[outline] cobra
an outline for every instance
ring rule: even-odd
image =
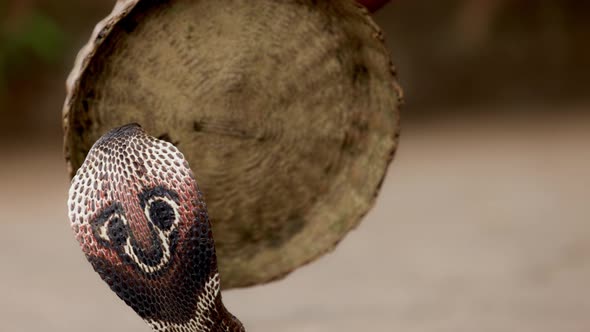
[[[116,294],[156,331],[167,332],[224,332],[245,331],[243,326],[222,304],[214,243],[206,206],[188,163],[176,147],[169,143],[150,136],[137,124],[130,124],[112,130],[100,138],[93,146],[72,181],[68,199],[69,217],[73,231],[86,257],[94,269]]]

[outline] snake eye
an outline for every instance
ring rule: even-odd
[[[163,199],[158,198],[151,201],[147,208],[149,217],[152,222],[159,228],[163,230],[169,230],[175,222],[177,218],[177,214],[173,206],[167,202]]]

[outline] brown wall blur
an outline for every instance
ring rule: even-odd
[[[473,106],[529,103],[543,105],[577,102],[588,99],[590,70],[590,21],[588,16],[590,5],[588,1],[532,0],[483,0],[433,1],[416,0],[412,1],[395,1],[376,16],[377,20],[384,27],[408,97],[408,109],[434,109],[444,106]]]

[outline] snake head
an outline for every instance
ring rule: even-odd
[[[94,269],[116,294],[157,331],[244,331],[240,322],[227,311],[221,302],[220,283],[211,228],[205,204],[188,163],[178,149],[170,143],[149,136],[138,124],[130,124],[112,130],[100,138],[93,146],[72,181],[69,193],[68,207],[71,226],[82,249]]]

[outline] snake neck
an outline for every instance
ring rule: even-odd
[[[217,310],[219,315],[218,323],[213,325],[211,329],[206,332],[245,332],[245,329],[240,321],[227,310],[220,301],[220,306]]]
[[[220,298],[215,308],[206,312],[198,312],[191,321],[181,324],[164,324],[157,322],[147,322],[151,325],[154,332],[245,332],[245,329],[239,320],[228,311],[223,305]]]
[[[239,320],[226,309],[222,301],[220,289],[219,277],[216,275],[206,283],[197,297],[196,302],[191,305],[184,303],[177,303],[176,309],[187,309],[191,306],[191,317],[188,321],[174,322],[168,319],[146,319],[146,321],[152,328],[156,332],[245,332],[245,329]]]

